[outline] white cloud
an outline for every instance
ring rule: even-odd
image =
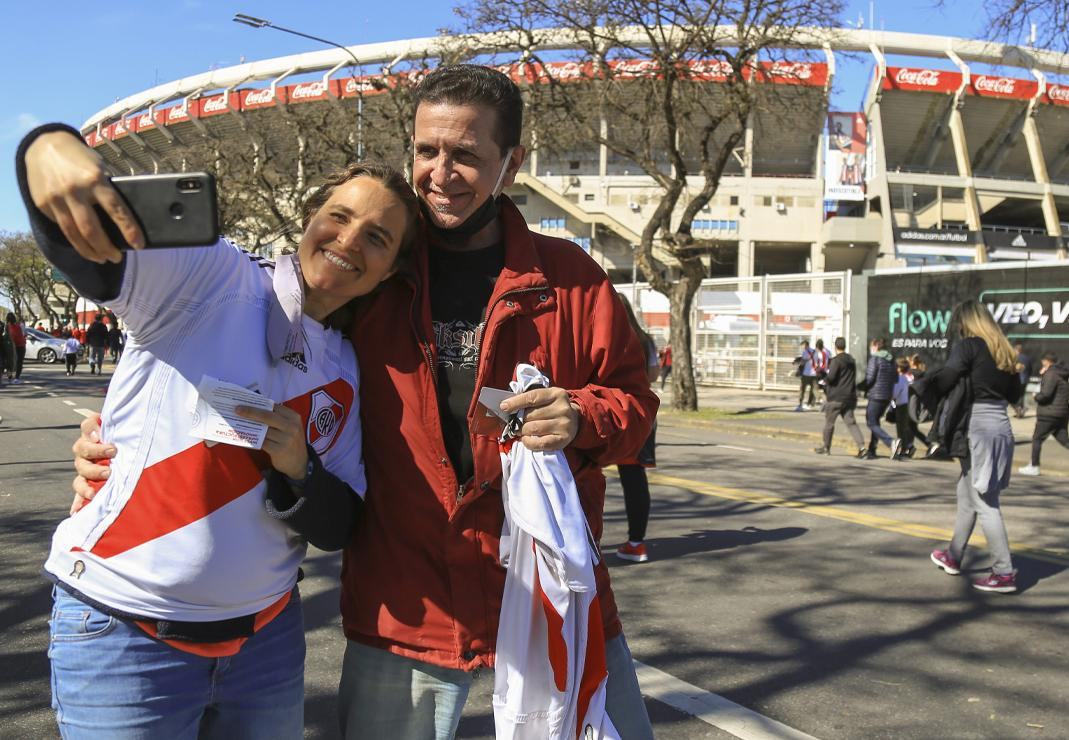
[[[43,122],[32,113],[22,112],[11,118],[5,120],[0,130],[0,139],[7,140],[21,138],[25,133],[38,126]]]

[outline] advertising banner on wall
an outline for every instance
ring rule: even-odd
[[[865,197],[865,177],[867,142],[867,121],[862,113],[844,113],[830,112],[827,117],[827,145],[825,155],[825,190],[824,201],[862,201]]]
[[[910,255],[919,256],[952,256],[971,257],[975,255],[976,248],[981,242],[981,232],[955,229],[940,229],[904,228],[893,226],[893,231],[896,253],[899,257]]]
[[[945,361],[949,345],[948,327],[952,309],[959,301],[974,298],[985,304],[1011,342],[1023,342],[1026,352],[1034,358],[1049,350],[1069,359],[1069,265],[1047,265],[1039,268],[964,269],[934,272],[912,272],[870,276],[868,283],[868,328],[870,337],[883,336],[895,356],[919,353],[931,364],[940,365]]]

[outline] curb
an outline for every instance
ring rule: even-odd
[[[705,428],[737,434],[763,436],[771,438],[806,442],[818,446],[822,441],[822,434],[818,432],[805,432],[761,425],[753,425],[725,420],[685,419],[673,413],[658,417],[658,424],[665,427],[694,428]],[[844,440],[838,433],[833,440],[832,448],[845,451],[852,456],[856,451],[849,436]],[[1043,466],[1043,477],[1069,478],[1069,469],[1058,466]],[[1016,445],[1023,446],[1029,444],[1031,440],[1015,438]],[[1015,460],[1015,469],[1020,461]],[[1024,462],[1028,462],[1027,457]]]

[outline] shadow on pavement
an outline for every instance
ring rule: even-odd
[[[808,530],[802,527],[785,527],[767,530],[748,526],[738,530],[706,530],[694,531],[679,537],[648,538],[644,541],[653,559],[662,560],[700,553],[718,551],[776,541],[792,539],[804,535]],[[615,567],[629,567],[641,564],[612,558],[608,558],[606,563]]]

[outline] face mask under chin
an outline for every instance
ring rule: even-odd
[[[446,228],[438,225],[425,201],[421,197],[420,204],[429,229],[437,238],[448,245],[462,244],[495,220],[500,213],[499,202],[500,192],[514,148],[510,146],[505,155],[501,170],[489,197],[471,214],[460,224],[451,228]]]

